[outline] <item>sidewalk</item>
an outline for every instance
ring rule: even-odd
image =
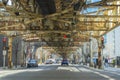
[[[111,71],[120,72],[120,68],[108,67],[104,67],[104,70]]]
[[[92,67],[86,65],[82,65],[85,67],[97,70],[101,70],[108,71],[116,72],[120,72],[120,68],[110,67],[105,67],[102,69],[100,69]]]
[[[6,67],[7,68],[0,67],[0,78],[11,74],[15,74],[21,72],[23,72],[25,68],[26,67],[17,66],[17,69],[14,65],[14,67],[10,69]]]
[[[25,69],[26,67],[17,66],[17,69],[14,65],[13,67],[9,69],[8,67],[2,68],[4,67],[0,67],[0,73],[1,71],[10,70],[14,70]]]

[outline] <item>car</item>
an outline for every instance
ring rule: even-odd
[[[61,65],[67,65],[68,67],[69,63],[68,60],[64,59],[66,60],[62,60]]]
[[[28,61],[27,66],[28,67],[38,67],[38,65],[37,60],[33,59],[32,59]]]
[[[57,65],[58,64],[62,62],[62,60],[56,60]]]
[[[45,61],[45,64],[51,64],[55,63],[55,60],[53,59],[49,59]]]
[[[46,60],[45,64],[52,64],[53,63],[52,60]]]

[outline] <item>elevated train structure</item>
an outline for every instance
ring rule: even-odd
[[[8,36],[12,41],[12,37],[20,36],[24,39],[23,40],[28,42],[34,41],[45,42],[47,43],[43,46],[46,47],[55,47],[57,52],[65,53],[69,53],[68,48],[77,47],[79,48],[85,42],[90,42],[92,38],[96,38],[98,41],[98,53],[100,58],[101,56],[101,46],[102,48],[101,41],[101,37],[105,34],[109,32],[120,25],[120,1],[118,0],[101,0],[97,2],[87,2],[91,0],[1,0],[0,3],[0,33],[5,35]],[[10,54],[12,49],[11,47],[9,50]],[[11,41],[9,41],[9,42],[11,46]]]

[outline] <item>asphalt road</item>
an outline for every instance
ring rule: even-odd
[[[96,70],[87,68],[83,66],[77,65],[64,66],[56,65],[42,65],[36,68],[32,68],[19,70],[11,70],[7,73],[12,73],[7,75],[2,74],[0,75],[4,75],[0,77],[0,80],[120,80],[120,73],[118,72],[112,72],[101,70]]]

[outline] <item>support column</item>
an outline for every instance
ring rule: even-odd
[[[92,43],[92,38],[90,42],[90,48],[89,46],[90,50],[90,66],[94,67],[93,66],[93,56]]]
[[[20,60],[21,66],[25,66],[24,65],[25,58],[24,60],[25,57],[24,56],[24,51],[25,47],[24,44],[25,44],[23,40],[22,39],[21,47],[22,45],[21,52],[21,62]]]
[[[12,43],[13,39],[14,38],[10,37],[8,39],[8,44],[9,48],[8,53],[8,68],[12,68],[13,64],[12,66]]]
[[[98,67],[99,69],[103,69],[104,68],[103,57],[103,46],[101,42],[101,38],[99,38],[98,41]]]
[[[41,46],[41,48],[40,52],[41,50],[40,55],[40,64],[42,64],[43,60],[43,48]]]
[[[98,68],[100,69],[102,64],[101,57],[101,46],[98,46]]]

